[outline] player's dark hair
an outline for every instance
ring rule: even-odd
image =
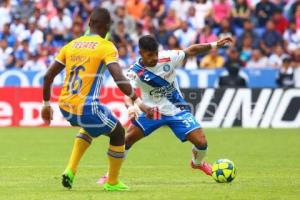
[[[102,26],[108,24],[109,22],[110,24],[111,18],[110,14],[108,10],[104,8],[96,7],[98,8],[93,9],[93,10],[90,16],[90,26],[100,26],[98,25]]]
[[[139,48],[147,51],[157,51],[158,49],[158,44],[155,38],[150,35],[144,35],[146,36],[142,36],[139,40]]]

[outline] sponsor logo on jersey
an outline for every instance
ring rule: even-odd
[[[174,90],[176,90],[176,89],[173,85],[175,84],[173,83],[171,84],[166,86],[154,88],[154,89],[150,91],[150,95],[157,98],[160,97],[160,98],[163,97],[168,97],[166,96],[171,95]]]
[[[73,47],[74,48],[84,48],[95,49],[98,44],[98,42],[86,42],[80,41],[78,42],[74,42]]]
[[[163,66],[163,70],[166,72],[169,72],[171,68],[169,64],[167,64]]]

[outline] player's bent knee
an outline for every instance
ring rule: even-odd
[[[117,146],[124,145],[125,143],[125,131],[121,124],[119,123],[121,122],[118,122],[114,130],[108,135],[110,138],[110,144],[113,145]]]

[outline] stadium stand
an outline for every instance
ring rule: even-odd
[[[0,70],[16,69],[38,71],[46,68],[59,48],[71,40],[82,35],[87,28],[89,14],[94,7],[101,6],[109,9],[113,16],[114,23],[111,32],[112,39],[120,51],[120,60],[122,67],[127,68],[134,62],[137,56],[137,40],[140,35],[149,34],[155,36],[160,43],[160,49],[182,49],[195,42],[210,42],[220,37],[231,35],[234,39],[234,45],[241,61],[240,68],[272,68],[281,70],[283,61],[286,56],[290,57],[290,72],[295,75],[295,80],[300,78],[296,77],[300,66],[299,58],[300,44],[300,0],[212,0],[196,0],[192,1],[184,0],[81,0],[74,1],[66,0],[2,0],[0,6]],[[189,69],[205,68],[224,67],[229,58],[230,50],[221,49],[217,52],[212,52],[216,57],[223,60],[215,66],[203,64],[203,55],[194,60],[190,60],[182,67]],[[217,61],[211,61],[212,64]]]

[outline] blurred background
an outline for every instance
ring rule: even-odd
[[[40,88],[45,71],[60,48],[70,41],[84,34],[88,27],[89,15],[94,7],[100,6],[108,9],[112,16],[111,39],[118,48],[120,59],[120,64],[125,71],[138,57],[138,40],[141,35],[152,34],[158,41],[161,49],[183,49],[195,43],[209,43],[225,36],[233,36],[234,44],[230,47],[218,49],[188,60],[177,70],[179,84],[181,88],[189,89],[194,88],[225,88],[229,87],[258,89],[269,88],[273,90],[277,88],[293,88],[300,87],[300,0],[72,0],[0,0],[0,87]],[[107,72],[103,81],[105,87],[115,87],[114,82]],[[63,73],[54,82],[54,86],[61,86],[63,82]],[[5,90],[2,94],[8,94]]]

